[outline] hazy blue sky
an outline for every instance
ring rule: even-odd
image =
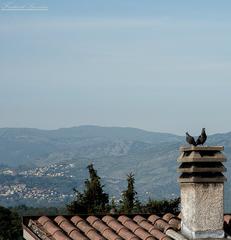
[[[129,126],[154,131],[169,132],[181,134],[188,130],[194,134],[199,132],[201,127],[206,127],[210,133],[231,131],[231,13],[231,1],[195,0],[191,1],[139,0],[98,0],[40,1],[30,0],[7,1],[1,0],[0,9],[0,127],[33,127],[50,129],[90,124],[106,126]],[[39,6],[48,7],[47,11],[29,10]],[[11,8],[26,8],[20,11]]]

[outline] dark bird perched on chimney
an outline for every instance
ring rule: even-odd
[[[186,141],[191,145],[196,146],[196,143],[194,138],[190,135],[188,134],[190,133],[186,132]]]
[[[207,138],[206,131],[205,133],[205,128],[202,128],[201,134],[198,138],[196,142],[196,145],[203,145],[205,142]]]

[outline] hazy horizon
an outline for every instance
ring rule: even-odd
[[[45,130],[50,131],[62,129],[67,129],[83,127],[92,127],[109,128],[127,128],[140,130],[148,132],[156,133],[171,134],[179,136],[185,136],[185,133],[181,134],[176,133],[172,132],[167,132],[161,131],[163,132],[157,131],[153,131],[142,128],[133,127],[125,126],[113,126],[107,125],[109,126],[95,125],[77,125],[73,126],[56,128],[47,128],[29,127],[0,127],[0,129],[30,129]],[[187,131],[191,134],[196,136],[200,134],[201,130],[202,129],[188,129]],[[207,131],[207,135],[222,134],[226,134],[231,132],[231,130],[226,132],[209,132],[206,130]]]
[[[182,135],[187,131],[197,135],[204,126],[209,134],[231,131],[231,113],[227,107],[231,100],[231,56],[230,52],[231,32],[231,16],[229,12],[231,2],[226,0],[219,2],[211,0],[186,2],[181,0],[172,1],[168,0],[158,1],[121,0],[115,1],[99,0],[69,1],[31,0],[9,1],[5,0],[0,2],[0,65],[1,69],[0,86],[0,109],[1,113],[0,127],[27,127],[45,129],[53,129],[83,125],[118,126],[132,127],[155,132],[164,132]],[[45,10],[27,9],[38,6],[43,6]],[[20,11],[14,9],[21,6]]]

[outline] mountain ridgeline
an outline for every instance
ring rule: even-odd
[[[4,128],[0,129],[0,165],[17,169],[26,169],[46,166],[57,163],[70,163],[75,167],[71,175],[81,176],[83,182],[87,175],[86,167],[89,163],[93,162],[105,185],[105,191],[108,191],[117,196],[125,185],[126,173],[133,172],[135,175],[137,192],[141,194],[144,199],[151,198],[173,197],[179,194],[176,170],[178,166],[176,160],[179,154],[179,147],[186,144],[184,137],[166,133],[155,133],[133,128],[111,127],[85,126],[80,127],[66,128],[55,130],[44,130],[25,128]],[[231,132],[224,134],[217,134],[209,136],[206,144],[211,145],[221,145],[225,147],[225,153],[228,159],[227,163],[225,163],[227,170],[225,174],[228,178],[228,182],[226,185],[227,192],[230,192],[230,177],[231,165],[229,160],[231,157]],[[73,180],[73,187],[75,187],[75,183]]]
[[[32,165],[42,165],[49,162],[55,162],[78,157],[85,157],[94,160],[95,158],[111,156],[123,156],[156,150],[161,151],[161,148],[166,147],[172,144],[180,144],[182,138],[176,135],[161,133],[154,133],[132,128],[107,127],[87,126],[82,126],[80,127],[66,128],[55,130],[44,130],[25,128],[4,128],[0,129],[0,164],[5,164],[9,166]]]

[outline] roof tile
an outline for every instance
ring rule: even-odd
[[[55,240],[71,240],[71,238],[67,237],[65,234],[60,231],[55,232],[52,236]]]
[[[139,224],[139,225],[145,229],[152,235],[157,239],[160,240],[168,240],[172,239],[170,238],[165,234],[161,232],[161,231],[156,228],[143,217],[138,215],[134,217],[133,220]]]
[[[155,215],[151,215],[148,219],[149,221],[161,231],[165,232],[164,233],[169,229],[173,228],[173,227],[169,225],[166,221]]]
[[[156,224],[155,223],[159,218],[160,220],[160,217],[156,215],[150,215],[148,218],[148,219],[152,224]]]
[[[176,218],[173,218],[168,222],[171,227],[175,230],[179,231],[181,228],[181,220]]]
[[[46,223],[46,222],[51,221],[48,217],[44,216],[43,216],[39,218],[38,221],[42,226]]]
[[[27,235],[29,232],[34,233],[30,239],[36,239],[34,236],[38,237],[37,239],[52,240],[105,240],[105,239],[112,240],[166,240],[187,240],[179,231],[181,221],[179,217],[169,213],[163,216],[162,218],[156,215],[144,216],[137,215],[129,217],[124,215],[116,216],[118,215],[97,217],[92,215],[90,216],[83,216],[83,219],[79,216],[62,216],[50,217],[45,216],[28,218],[24,222],[23,228],[28,230]],[[224,229],[227,235],[231,235],[231,215],[224,215]]]
[[[54,220],[68,235],[73,231],[77,231],[77,228],[73,226],[70,222],[63,217],[61,216],[59,216],[54,219]],[[61,223],[60,221],[61,219]]]
[[[131,232],[124,226],[112,217],[110,216],[106,216],[101,219],[110,227],[115,231],[116,231],[117,234],[126,240],[139,240],[139,238]]]
[[[87,224],[85,220],[84,220],[78,216],[75,216],[71,218],[71,221],[82,231],[83,231],[88,238],[94,240],[103,240],[106,239],[99,234],[97,232],[94,228]]]
[[[56,240],[71,240],[70,238],[66,236],[63,232],[58,226],[54,224],[52,220],[45,216],[43,216],[39,218],[38,221],[48,233],[52,235],[52,237]]]
[[[122,240],[122,238],[121,238],[112,230],[99,219],[97,217],[93,216],[89,216],[87,219],[87,221],[103,235],[106,239],[113,240]]]
[[[165,214],[162,218],[167,222],[168,222],[173,218],[175,218],[175,214],[174,216],[172,213],[169,213]]]
[[[120,216],[118,219],[120,222],[128,228],[140,238],[143,240],[155,240],[155,238],[149,233],[137,224],[132,220],[126,216]]]
[[[72,223],[71,225],[71,222],[62,216],[58,216],[53,220],[72,238],[73,239],[85,240],[89,239],[87,238],[82,234],[79,231]]]
[[[175,230],[180,230],[181,226],[180,224],[181,222],[180,218],[179,218],[174,215],[170,213],[165,214],[162,218],[167,222],[168,222],[171,227]]]

